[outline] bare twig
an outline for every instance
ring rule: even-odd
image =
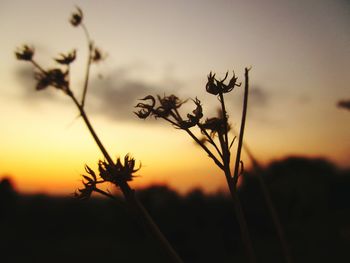
[[[244,92],[243,109],[242,114],[241,125],[237,150],[235,164],[234,168],[233,179],[234,186],[235,188],[238,180],[239,168],[241,153],[241,152],[243,141],[243,139],[245,124],[247,112],[248,101],[249,85],[249,78],[248,73],[250,69],[246,68],[245,69],[245,83]]]

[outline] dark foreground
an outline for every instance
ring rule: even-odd
[[[7,181],[3,180],[0,185],[0,262],[121,262],[168,262],[166,257],[124,205],[122,201],[118,202],[102,199],[93,199],[86,201],[80,201],[69,198],[54,198],[40,195],[34,196],[19,196],[11,188]],[[285,230],[295,263],[327,262],[350,262],[350,172],[339,170],[327,161],[298,158],[291,158],[271,164],[264,172],[264,179],[272,195],[273,200]],[[230,199],[220,194],[208,196],[199,191],[194,191],[184,197],[163,186],[155,186],[138,192],[140,198],[185,262],[246,262],[244,256],[238,229]],[[257,255],[258,262],[284,262],[280,247],[257,181],[255,177],[247,174],[240,194]]]

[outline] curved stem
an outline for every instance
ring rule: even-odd
[[[85,73],[85,77],[83,91],[81,102],[81,107],[84,108],[87,91],[89,78],[91,64],[92,62],[92,58],[93,44],[91,40],[87,29],[85,25],[83,24],[81,24],[82,27],[84,31],[88,44],[88,57],[86,69]]]

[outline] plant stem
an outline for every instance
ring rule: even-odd
[[[240,227],[242,240],[249,263],[255,263],[256,261],[255,254],[253,248],[246,221],[242,207],[239,198],[237,191],[237,182],[239,174],[240,160],[241,150],[242,146],[245,123],[247,111],[248,98],[249,88],[249,81],[248,74],[249,70],[245,67],[245,81],[244,98],[242,115],[241,126],[239,137],[239,141],[237,150],[236,159],[234,170],[234,175],[232,178],[229,163],[226,158],[224,158],[225,164],[225,173],[228,186],[232,197],[237,219]],[[227,143],[226,145],[222,145],[222,147],[228,147]],[[224,105],[222,102],[223,108],[224,110]]]
[[[192,138],[197,144],[201,146],[204,151],[209,155],[209,157],[213,159],[213,160],[219,168],[223,170],[224,168],[224,166],[215,156],[199,139],[187,128],[188,129],[184,129]]]
[[[138,216],[141,218],[143,223],[145,227],[154,239],[157,240],[161,247],[165,250],[172,262],[177,263],[182,263],[181,259],[164,236],[147,211],[140,202],[135,194],[135,191],[130,187],[126,181],[121,180],[118,184],[126,200],[130,205]],[[87,116],[83,107],[77,100],[71,90],[68,94],[72,99],[77,107],[83,119],[95,141],[101,151],[109,164],[114,166],[115,165],[113,161],[105,148],[94,130]]]
[[[224,153],[226,152],[227,156],[228,162],[230,161],[230,155],[228,137],[228,122],[226,109],[224,99],[223,93],[221,92],[220,91],[219,96],[222,109],[222,117],[224,124],[224,136],[225,147],[222,149]],[[224,155],[225,157],[225,153]]]
[[[36,61],[32,59],[31,61],[30,59],[30,61],[34,66],[35,67],[44,74],[48,74],[47,73]]]
[[[262,192],[264,198],[269,212],[273,223],[275,227],[279,241],[281,245],[284,256],[287,263],[293,263],[292,257],[290,252],[290,248],[282,225],[277,212],[274,205],[269,191],[264,181],[263,176],[263,171],[262,167],[255,157],[246,144],[243,144],[243,147],[248,156],[251,160],[255,174],[258,179]]]
[[[241,151],[243,143],[243,139],[245,124],[247,112],[248,99],[249,87],[249,78],[248,74],[249,70],[248,68],[245,68],[245,85],[244,94],[243,107],[241,123],[239,138],[236,156],[235,164],[234,168],[233,179],[234,185],[236,185],[238,180],[239,174],[239,168],[241,153]]]
[[[222,159],[223,157],[223,155],[218,147],[214,141],[208,133],[204,128],[202,128],[201,124],[197,123],[199,124],[197,124],[201,131],[206,137],[208,140],[210,144],[212,144],[220,156]]]
[[[93,44],[91,40],[87,29],[85,25],[83,24],[81,24],[82,27],[84,31],[88,44],[88,57],[86,69],[85,73],[85,77],[83,91],[81,102],[81,107],[84,108],[86,96],[88,85],[90,69],[92,61],[92,56]]]
[[[247,258],[249,263],[255,263],[256,261],[255,254],[253,248],[252,243],[248,229],[248,228],[244,214],[238,195],[236,185],[235,185],[232,177],[231,176],[230,171],[226,171],[225,173],[230,192],[232,198],[236,216],[240,228],[241,234],[241,236]]]

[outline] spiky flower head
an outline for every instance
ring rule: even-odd
[[[54,59],[56,62],[62,65],[68,65],[72,63],[76,58],[76,50],[74,50],[72,51],[67,54],[63,54],[61,53],[59,58]]]
[[[179,125],[181,129],[187,129],[199,124],[200,119],[203,117],[203,111],[202,107],[201,102],[198,98],[194,98],[196,99],[192,101],[195,103],[196,107],[192,112],[194,114],[187,114],[187,116],[188,120],[184,120],[179,122]]]
[[[58,89],[60,89],[67,93],[69,90],[68,76],[68,72],[65,72],[58,68],[56,68],[43,72],[39,72],[35,73],[35,78],[37,82],[36,90],[41,90],[45,89],[50,86],[52,86]]]
[[[232,77],[228,84],[226,84],[224,83],[228,76],[228,71],[225,76],[222,80],[218,81],[215,77],[216,74],[212,74],[212,72],[210,72],[208,76],[208,80],[206,86],[206,91],[211,94],[216,95],[227,93],[233,90],[235,86],[241,86],[241,83],[237,83],[238,78],[236,77],[234,71]]]
[[[95,172],[88,166],[86,164],[85,169],[88,175],[82,175],[83,177],[82,184],[83,182],[84,188],[79,188],[75,194],[75,197],[79,199],[84,200],[90,198],[93,191],[96,189],[97,179]]]
[[[131,157],[127,154],[124,158],[124,164],[119,157],[117,160],[116,164],[110,164],[105,161],[100,161],[98,165],[99,167],[99,173],[101,178],[105,181],[111,182],[117,186],[119,186],[121,182],[125,182],[130,181],[136,176],[134,174],[141,168],[135,168],[135,159]]]
[[[201,126],[203,129],[210,130],[211,136],[213,136],[217,133],[219,134],[223,134],[224,132],[224,122],[222,118],[214,117],[212,118],[207,118],[205,122],[201,124]]]
[[[23,45],[23,46],[19,48],[18,47],[16,52],[15,50],[15,55],[18,60],[29,61],[31,61],[33,57],[34,53],[34,48],[27,45]]]
[[[145,119],[149,117],[152,113],[154,109],[156,102],[154,97],[150,95],[147,96],[139,100],[145,101],[149,101],[150,103],[148,104],[141,102],[136,105],[135,108],[140,108],[140,110],[135,112],[134,113],[141,119]]]
[[[70,21],[71,24],[76,27],[80,25],[82,21],[83,17],[83,13],[81,9],[78,7],[76,7],[76,11],[72,13],[72,14],[69,21]]]

